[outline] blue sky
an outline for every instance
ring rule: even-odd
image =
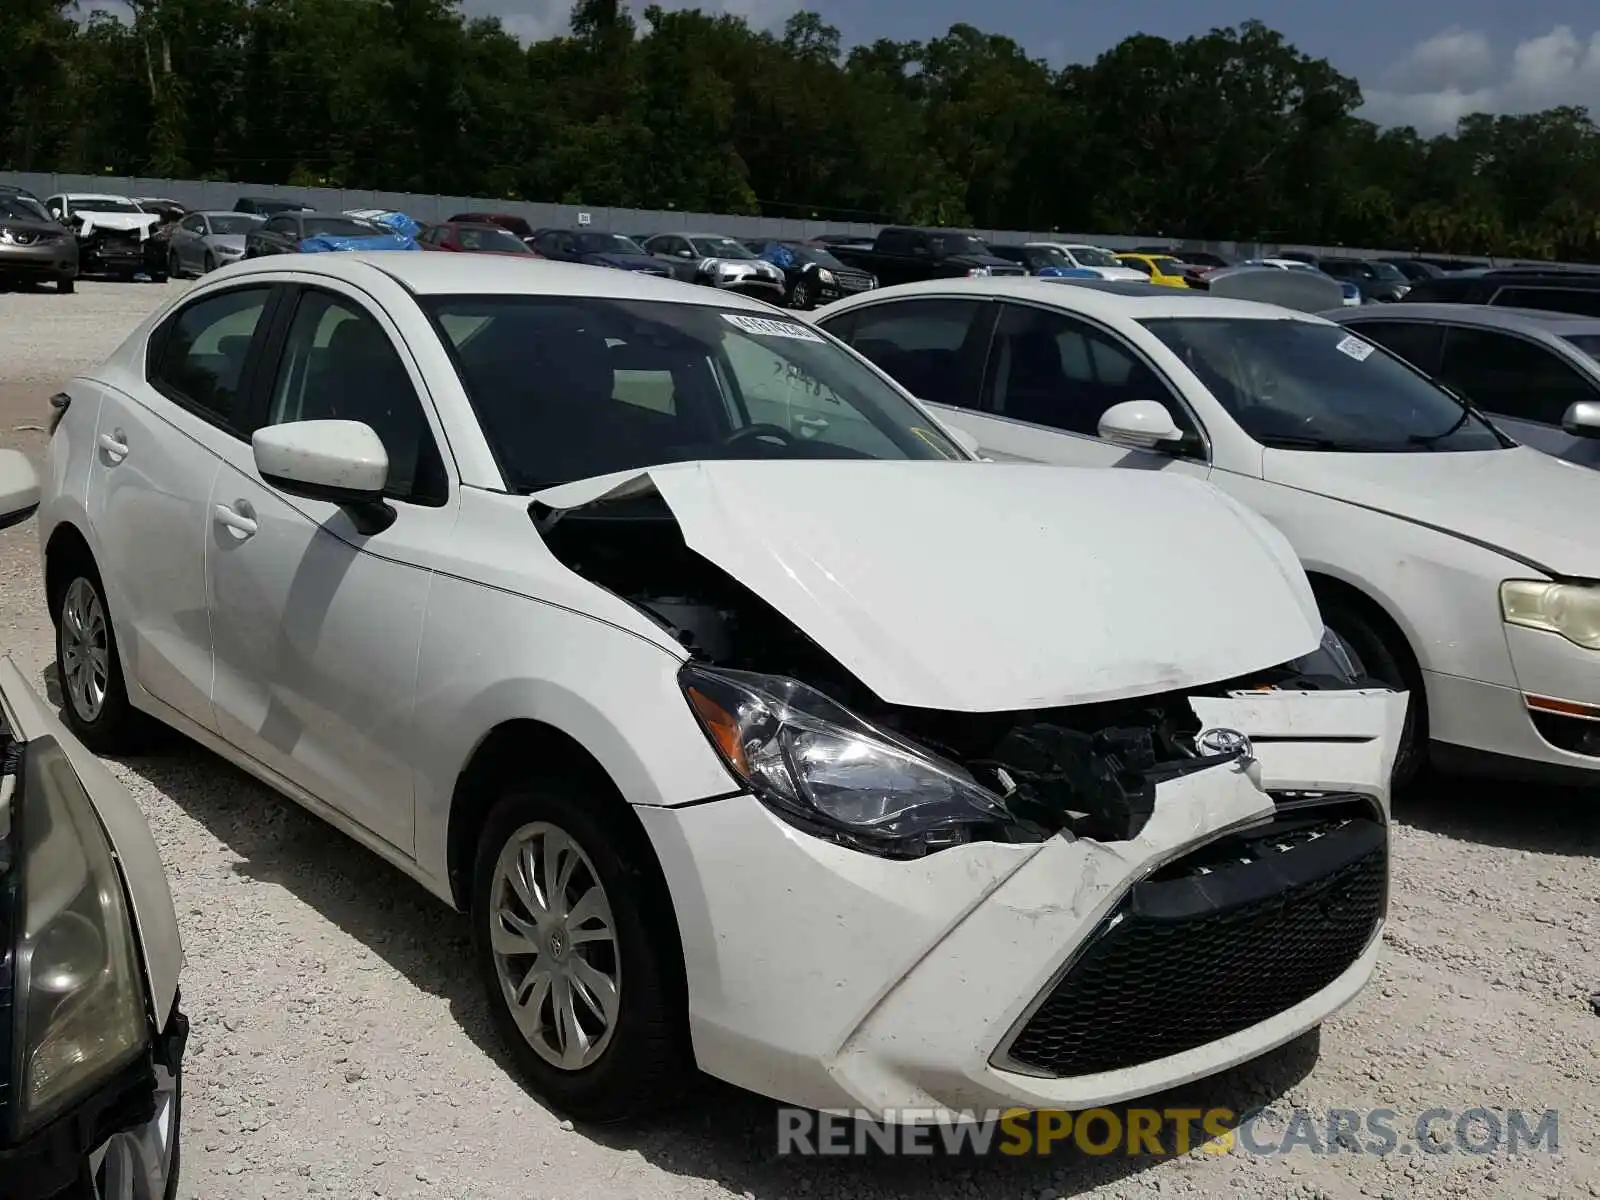
[[[1600,6],[1593,0],[1457,0],[1448,5],[1390,0],[1258,0],[1242,5],[1223,0],[926,0],[916,4],[888,5],[852,0],[813,0],[808,4],[841,30],[848,44],[886,36],[901,40],[934,36],[960,20],[1016,39],[1031,52],[1056,64],[1088,60],[1134,31],[1175,38],[1255,17],[1282,31],[1305,52],[1326,58],[1361,81],[1369,105],[1364,115],[1385,124],[1410,123],[1429,133],[1451,128],[1459,115],[1471,111],[1526,111],[1563,103],[1587,104],[1600,116]],[[571,0],[463,0],[467,11],[499,13],[512,31],[527,40],[562,31]],[[694,7],[743,13],[758,25],[778,25],[799,6],[791,0],[701,0],[697,3],[666,3],[665,7]]]

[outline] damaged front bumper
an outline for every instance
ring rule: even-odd
[[[800,833],[748,795],[684,809],[639,809],[672,887],[688,969],[691,1028],[700,1068],[740,1086],[818,1110],[928,1115],[1017,1106],[1076,1109],[1120,1102],[1215,1073],[1280,1045],[1322,1022],[1359,992],[1375,966],[1386,903],[1388,783],[1407,701],[1403,693],[1352,691],[1241,693],[1191,702],[1204,727],[1235,730],[1251,738],[1254,759],[1233,759],[1159,784],[1153,814],[1135,838],[1118,842],[1060,835],[1032,844],[972,843],[907,861],[879,859]]]

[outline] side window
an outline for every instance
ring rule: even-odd
[[[447,483],[442,461],[416,392],[398,354],[385,331],[367,311],[353,301],[323,291],[307,291],[301,296],[286,338],[265,425],[316,419],[338,419],[365,422],[380,436],[389,460],[387,495],[399,500],[438,505],[447,499]]]
[[[1430,322],[1418,321],[1360,321],[1349,326],[1354,332],[1378,344],[1428,375],[1438,375],[1444,327]]]
[[[983,350],[992,305],[976,300],[939,300],[929,299],[875,305],[855,311],[854,331],[842,329],[834,322],[825,320],[818,323],[837,337],[848,333],[851,345],[921,401],[963,408],[976,408],[979,403]]]
[[[1072,433],[1097,436],[1100,416],[1115,404],[1135,400],[1153,400],[1164,404],[1181,430],[1190,435],[1197,432],[1188,413],[1154,371],[1125,346],[1106,333],[1059,312],[1016,305],[1004,305],[995,336],[992,393],[994,411],[1002,415]]]
[[[270,288],[254,287],[215,294],[187,306],[166,322],[153,340],[147,378],[164,395],[210,421],[242,436],[245,383],[243,373],[249,351],[269,298]]]
[[[1446,334],[1440,378],[1474,404],[1492,414],[1559,427],[1566,408],[1574,402],[1600,400],[1593,386],[1549,349],[1511,335],[1479,329],[1454,327]]]
[[[1596,316],[1600,316],[1600,290],[1553,288],[1509,287],[1500,289],[1491,302],[1497,306],[1516,307]]]
[[[192,214],[183,218],[179,223],[179,227],[187,232],[199,234],[205,232],[205,218],[199,214]]]
[[[265,232],[287,235],[293,233],[295,224],[294,218],[280,215],[269,218],[263,227]]]
[[[1153,270],[1150,264],[1142,259],[1130,257],[1128,258],[1118,258],[1120,264],[1134,269],[1147,276],[1153,275]]]

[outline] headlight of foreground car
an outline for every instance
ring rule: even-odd
[[[817,690],[789,678],[688,665],[679,670],[680,685],[708,737],[734,776],[780,816],[816,835],[885,857],[910,858],[980,838],[1001,839],[1018,824],[998,799],[955,765],[943,762],[873,726]]]
[[[1333,630],[1325,626],[1318,649],[1286,665],[1306,675],[1324,675],[1336,677],[1348,683],[1355,683],[1364,672],[1348,644]]]
[[[31,747],[20,818],[23,855],[20,933],[16,953],[16,1044],[20,1049],[18,1136],[24,1136],[63,1111],[144,1051],[148,1037],[142,984],[122,882],[106,834],[68,759],[59,748],[47,742]]]
[[[1600,651],[1600,588],[1584,585],[1528,580],[1510,580],[1501,583],[1500,598],[1503,618],[1508,624],[1557,633],[1578,646]]]

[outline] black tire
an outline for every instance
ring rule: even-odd
[[[806,279],[802,278],[797,280],[790,293],[790,307],[800,310],[809,309],[812,305],[810,286]]]
[[[58,588],[50,598],[52,619],[55,625],[56,670],[62,693],[63,720],[85,746],[98,754],[124,754],[146,749],[151,742],[152,722],[132,706],[127,696],[120,656],[103,585],[93,563],[78,555],[63,565]],[[105,691],[97,709],[89,712],[82,708],[68,679],[64,609],[80,581],[91,589],[103,618],[103,639],[98,640],[105,650]]]
[[[577,785],[558,782],[538,789],[510,788],[493,804],[481,832],[474,863],[471,910],[475,956],[495,1026],[513,1061],[534,1092],[572,1118],[595,1123],[619,1123],[668,1106],[696,1076],[681,996],[681,964],[674,961],[678,938],[662,923],[671,921],[669,905],[653,863],[640,861],[642,851],[607,822],[592,799]],[[587,857],[610,905],[617,967],[617,1012],[609,1041],[591,1064],[570,1071],[547,1062],[519,1029],[503,990],[491,939],[496,916],[491,907],[498,860],[515,835],[533,823],[545,823],[571,838]]]
[[[75,292],[76,276],[62,276],[57,278],[56,283],[56,289],[59,294],[72,294]]]
[[[1359,661],[1357,666],[1387,686],[1409,692],[1407,711],[1391,781],[1392,788],[1398,789],[1413,781],[1425,763],[1427,756],[1427,722],[1426,699],[1423,682],[1408,647],[1396,641],[1398,633],[1381,626],[1357,606],[1332,598],[1323,600],[1322,606],[1325,623],[1346,642]]]
[[[167,276],[172,279],[179,279],[183,277],[181,263],[177,251],[173,249],[169,249],[167,261]]]
[[[204,272],[208,274],[216,270],[217,266],[214,254],[208,250],[205,255],[204,260]]]

